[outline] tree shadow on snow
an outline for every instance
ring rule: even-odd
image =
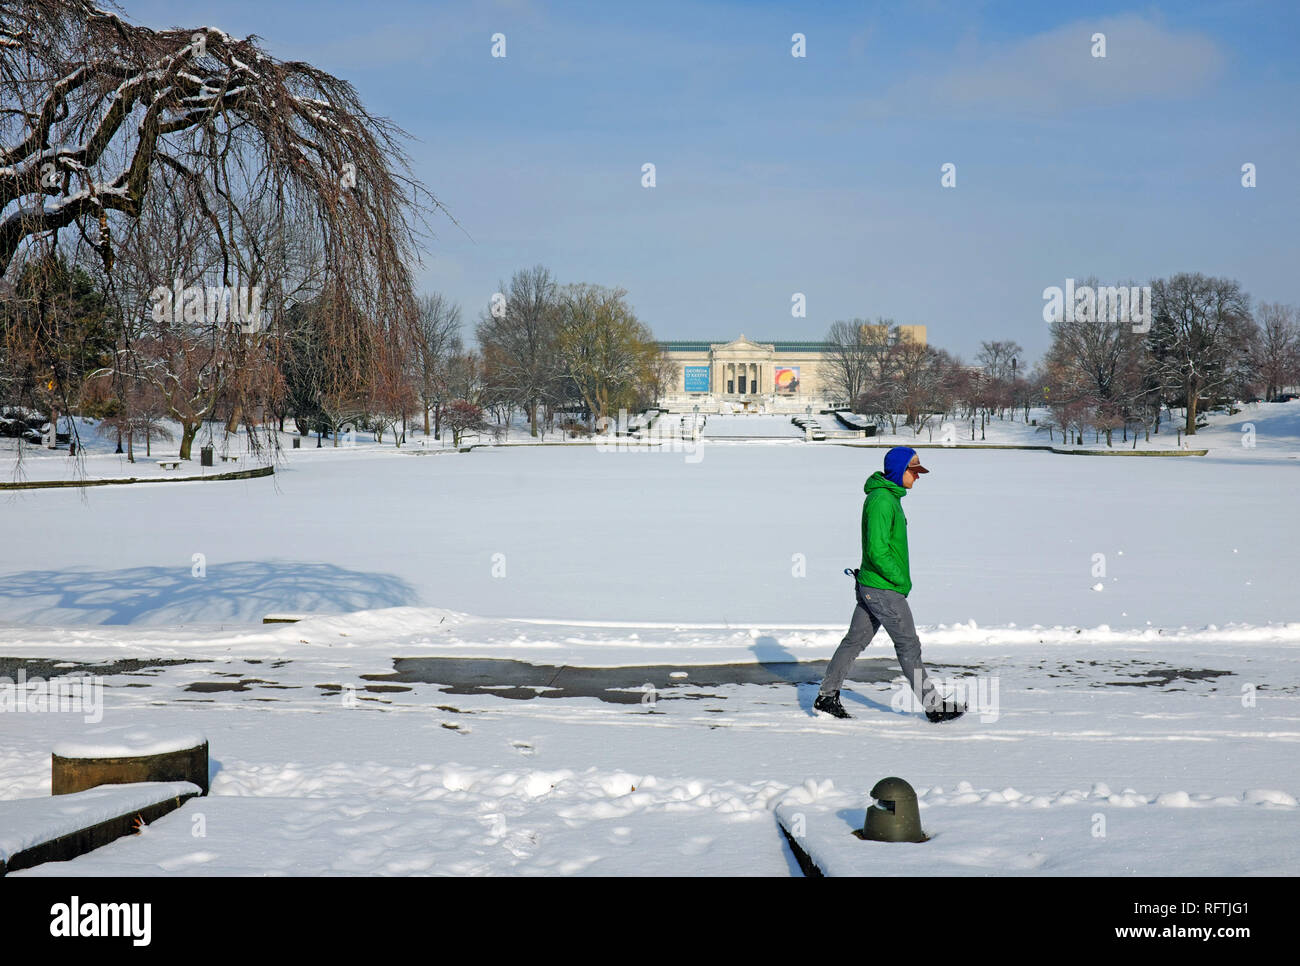
[[[190,567],[140,567],[108,571],[28,571],[0,577],[0,608],[8,621],[27,623],[78,624],[176,624],[219,621],[256,622],[269,612],[341,613],[417,603],[415,588],[393,574],[356,572],[331,564],[295,561],[208,562],[203,577],[194,576]]]

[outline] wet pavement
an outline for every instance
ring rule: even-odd
[[[788,686],[820,683],[828,661],[602,667],[534,664],[517,660],[428,657],[394,659],[392,672],[351,675],[301,662],[246,659],[234,670],[231,663],[183,659],[125,659],[103,663],[0,657],[0,679],[16,680],[20,668],[28,680],[89,673],[106,679],[118,677],[144,680],[105,682],[110,686],[145,688],[175,666],[208,665],[196,681],[192,666],[182,691],[204,694],[314,688],[323,694],[336,694],[348,687],[374,696],[410,692],[423,683],[451,695],[483,694],[518,700],[541,698],[596,698],[605,703],[631,705],[654,700],[695,700],[724,698],[708,689],[732,685]],[[1069,661],[1041,661],[1027,666],[1043,684],[1090,687],[1148,687],[1175,692],[1196,684],[1213,691],[1220,677],[1234,675],[1234,671],[1180,667],[1151,661],[1077,659]],[[896,659],[883,656],[857,660],[849,684],[889,684],[901,675]],[[1008,670],[995,665],[926,663],[931,674],[944,678],[1002,674]],[[297,683],[284,683],[274,671],[296,663],[292,677]],[[1025,678],[1026,666],[1021,665],[1017,677]],[[155,681],[162,688],[173,682]]]
[[[498,659],[408,658],[395,660],[393,673],[361,675],[367,681],[435,684],[447,694],[489,694],[513,699],[594,697],[611,704],[643,704],[646,695],[653,692],[658,699],[703,699],[720,697],[698,689],[735,684],[784,685],[821,682],[828,661],[674,666],[635,666],[603,668],[545,665]],[[881,660],[861,662],[854,675],[855,682],[888,683],[898,674],[896,663]]]
[[[198,663],[210,663],[191,659],[126,659],[104,662],[85,662],[61,660],[57,658],[48,659],[8,657],[0,656],[0,678],[17,679],[19,669],[23,670],[28,681],[36,677],[48,679],[71,674],[93,674],[105,677],[122,674],[158,673],[163,669],[173,666]]]

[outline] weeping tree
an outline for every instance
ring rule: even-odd
[[[72,248],[76,262],[92,259],[120,308],[125,332],[116,360],[100,374],[112,379],[148,379],[191,401],[190,415],[212,416],[203,400],[220,395],[229,402],[230,422],[253,429],[281,381],[274,378],[289,347],[287,309],[300,300],[323,297],[335,308],[321,326],[324,393],[337,397],[364,394],[391,381],[414,345],[417,317],[409,273],[428,214],[442,206],[411,174],[400,127],[368,111],[351,85],[307,63],[274,59],[254,35],[240,40],[214,27],[156,30],[132,24],[117,13],[89,0],[0,0],[0,275],[10,281],[54,250]],[[230,307],[236,297],[247,310],[255,294],[260,300],[253,318]]]

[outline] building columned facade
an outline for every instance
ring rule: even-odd
[[[837,398],[828,367],[833,345],[818,341],[752,341],[742,334],[732,342],[670,341],[659,343],[676,367],[670,386],[659,404],[671,412],[776,412],[798,412],[844,406],[848,401]],[[926,326],[900,326],[901,337],[925,343]]]

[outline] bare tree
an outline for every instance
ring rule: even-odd
[[[484,373],[485,368],[482,357],[473,351],[463,351],[450,357],[447,369],[447,390],[450,400],[463,400],[481,408],[489,389]]]
[[[849,325],[857,327],[857,332],[851,335],[855,343],[850,353],[855,368],[859,360],[862,366],[861,383],[858,393],[850,397],[850,403],[855,411],[871,417],[878,423],[889,422],[891,434],[897,431],[897,416],[903,406],[903,388],[898,378],[898,358],[897,349],[901,342],[901,330],[893,319],[878,318],[875,324],[855,318]],[[837,371],[844,364],[832,363],[832,370],[836,383],[840,382]],[[844,332],[843,337],[850,337],[850,333]]]
[[[903,339],[894,348],[895,379],[899,392],[906,423],[918,434],[924,425],[923,416],[944,410],[942,389],[945,371],[951,363],[947,355],[931,346]]]
[[[1058,402],[1085,403],[1094,427],[1106,433],[1108,446],[1112,443],[1111,431],[1124,426],[1142,389],[1143,340],[1135,333],[1128,317],[1095,309],[1077,312],[1071,320],[1063,316],[1052,323],[1052,345],[1048,353],[1049,364],[1057,373],[1059,391],[1055,394]],[[1094,277],[1081,282],[1096,291],[1100,285]]]
[[[1176,394],[1186,408],[1185,433],[1195,435],[1198,407],[1203,399],[1211,399],[1235,384],[1241,377],[1241,370],[1247,358],[1255,328],[1249,312],[1249,297],[1234,279],[1208,277],[1198,273],[1185,273],[1152,282],[1152,322],[1148,339],[1153,370],[1165,390]]]
[[[975,359],[992,379],[1006,381],[1012,378],[1012,360],[1023,363],[1024,349],[1013,340],[981,341],[981,348]]]
[[[434,412],[438,432],[440,432],[442,407],[449,399],[447,395],[448,366],[452,356],[463,351],[461,336],[461,308],[439,292],[419,297],[417,301],[418,317],[416,339],[417,390],[423,411],[423,433],[430,436],[430,410]]]
[[[868,378],[874,381],[879,387],[893,380],[896,366],[895,348],[902,340],[900,328],[892,319],[878,318],[875,323],[863,323],[863,350],[868,362]]]
[[[1297,323],[1297,311],[1294,306],[1277,303],[1261,303],[1258,308],[1257,318],[1261,333],[1256,348],[1254,365],[1265,388],[1265,399],[1274,400],[1284,388],[1300,383],[1300,327]]]
[[[528,415],[531,436],[536,436],[538,409],[555,393],[555,381],[558,371],[559,294],[557,285],[545,267],[538,265],[531,269],[515,272],[508,287],[502,282],[500,294],[505,302],[498,300],[484,312],[476,329],[476,335],[483,353],[489,381],[507,397],[515,401]]]
[[[187,278],[201,279],[211,270],[218,255],[206,223],[194,216],[199,206],[188,185],[176,185],[176,191],[155,192],[142,199],[137,217],[125,226],[111,277],[101,280],[123,323],[123,335],[112,362],[96,374],[120,385],[124,381],[146,382],[160,398],[168,415],[181,425],[180,457],[190,460],[192,444],[205,420],[213,417],[228,377],[236,367],[237,322],[228,299],[200,306],[191,297],[187,314],[185,295],[177,296],[177,284],[183,294]],[[122,387],[117,394],[128,405],[138,394]],[[247,363],[251,356],[246,346],[238,355]]]
[[[637,409],[642,411],[659,402],[665,394],[672,390],[680,369],[665,349],[656,347],[651,355],[647,368],[647,379],[642,399],[638,401]]]
[[[824,381],[836,396],[849,402],[850,407],[861,398],[869,383],[872,371],[872,348],[881,341],[874,336],[864,320],[855,318],[851,321],[838,320],[831,324],[825,340],[828,344],[827,357],[823,363]]]

